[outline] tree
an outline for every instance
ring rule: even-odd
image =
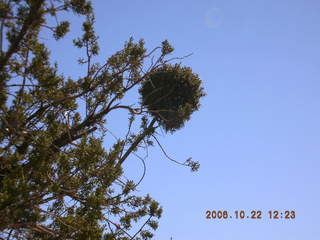
[[[94,61],[99,52],[98,38],[94,30],[95,17],[91,3],[86,0],[0,0],[0,152],[0,239],[148,239],[153,236],[152,231],[158,227],[157,220],[163,211],[159,204],[148,195],[144,197],[133,195],[138,183],[123,179],[122,163],[130,156],[138,156],[138,151],[153,144],[154,139],[164,151],[155,135],[160,128],[172,133],[181,127],[199,107],[199,100],[204,94],[199,77],[190,68],[170,63],[180,58],[167,58],[174,50],[167,40],[149,52],[145,49],[143,40],[135,42],[131,37],[125,44],[123,49],[117,52],[101,64]],[[58,16],[62,11],[73,13],[84,17],[82,36],[73,41],[74,46],[86,52],[86,57],[77,61],[86,68],[86,74],[76,79],[58,74],[58,65],[50,63],[50,51],[38,36],[43,27],[51,30],[55,39],[59,40],[68,33],[70,23],[66,21],[58,21]],[[104,136],[109,132],[105,119],[111,112],[122,109],[128,111],[128,127],[126,135],[116,140],[110,149],[104,148]],[[120,102],[129,91],[137,91],[141,94],[138,105],[125,105]],[[181,165],[189,166],[194,171],[200,167],[198,163],[189,159]],[[141,225],[135,233],[129,233],[133,222]],[[47,20],[50,16],[56,18],[57,25],[49,26]],[[132,126],[139,126],[139,130],[133,133]],[[81,111],[81,106],[85,106],[85,111]]]

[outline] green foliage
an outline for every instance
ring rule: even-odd
[[[199,102],[200,98],[205,95],[201,86],[201,81],[197,74],[192,73],[191,67],[182,67],[178,64],[172,65],[165,65],[151,73],[148,80],[143,82],[140,90],[142,101],[142,105],[146,106],[149,110],[151,115],[155,117],[162,127],[167,131],[173,132],[182,127],[186,121],[190,119],[191,114],[198,109],[200,105]],[[168,50],[164,50],[164,52],[171,52]],[[165,49],[169,48],[167,45]]]
[[[135,240],[152,238],[162,212],[161,205],[149,196],[137,196],[136,190],[144,175],[137,183],[126,178],[122,164],[131,156],[145,163],[139,153],[153,144],[152,138],[160,126],[171,132],[181,127],[199,107],[199,100],[203,95],[200,78],[188,68],[169,64],[166,58],[174,49],[166,39],[161,46],[148,52],[142,40],[135,42],[132,37],[125,43],[123,48],[111,56],[103,63],[95,62],[95,58],[99,53],[98,37],[94,29],[95,19],[91,2],[84,0],[19,0],[10,1],[0,0],[0,31],[2,37],[0,43],[0,234],[0,239],[43,240],[72,239],[76,240],[99,239]],[[82,34],[73,40],[74,46],[85,53],[85,58],[79,58],[77,62],[85,67],[86,75],[66,77],[58,73],[59,68],[58,63],[52,63],[50,59],[50,51],[39,35],[42,29],[49,29],[56,40],[63,38],[69,31],[70,22],[60,19],[61,12],[74,13],[83,17]],[[123,136],[112,136],[106,119],[113,112],[118,110],[128,110],[128,118],[127,133]],[[142,102],[130,105],[123,105],[121,100],[140,86]],[[198,163],[188,160],[183,165],[195,170],[199,167]],[[48,17],[55,17],[56,25],[48,26]],[[137,232],[133,232],[133,225],[141,226]]]
[[[54,38],[57,40],[61,38],[69,32],[69,29],[70,23],[66,21],[62,21],[56,28],[54,34]]]

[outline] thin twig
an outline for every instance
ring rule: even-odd
[[[150,220],[152,217],[151,215],[148,219],[142,226],[138,231],[139,232],[134,233],[136,234],[129,240],[133,240],[142,230],[145,226]]]
[[[187,166],[185,163],[180,163],[182,162],[177,161],[169,156],[164,149],[157,138],[152,134],[152,136],[156,141],[162,151],[167,158],[172,161],[180,165]]]

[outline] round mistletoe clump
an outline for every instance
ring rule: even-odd
[[[146,107],[152,116],[156,118],[159,124],[168,132],[173,132],[181,128],[187,120],[189,120],[192,113],[200,107],[199,99],[205,95],[201,86],[201,81],[198,76],[198,75],[192,72],[191,68],[187,67],[182,67],[178,64],[174,65],[165,65],[151,73],[148,79],[142,83],[140,90],[142,105]]]

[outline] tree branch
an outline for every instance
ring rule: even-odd
[[[14,53],[18,51],[20,43],[23,39],[30,28],[34,27],[34,21],[38,19],[39,19],[39,11],[41,7],[44,2],[44,0],[38,0],[36,1],[32,1],[32,3],[35,3],[30,7],[30,11],[28,15],[28,16],[24,22],[22,27],[18,35],[11,44],[8,50],[5,55],[5,56],[0,58],[0,71],[1,73],[4,69],[5,64],[6,65],[10,58],[13,54]]]
[[[149,125],[144,131],[135,141],[129,148],[126,152],[120,159],[116,166],[116,167],[120,167],[122,164],[130,154],[138,145],[146,136],[153,128],[154,123],[155,125],[156,119],[154,118]]]
[[[130,240],[133,240],[138,234],[139,233],[142,231],[145,226],[150,220],[152,217],[151,215],[147,220],[135,234]]]

